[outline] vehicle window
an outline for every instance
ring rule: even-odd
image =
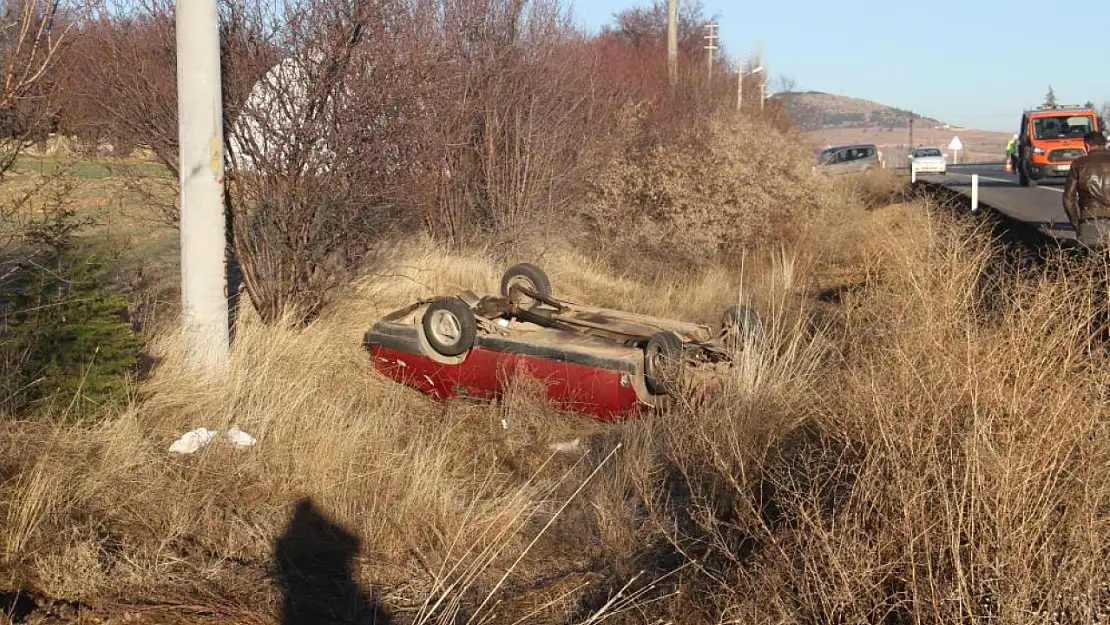
[[[1033,134],[1035,139],[1069,138],[1080,137],[1093,129],[1093,120],[1091,116],[1081,115],[1073,116],[1061,115],[1035,118],[1033,122],[1034,130]]]
[[[938,157],[942,155],[939,149],[934,148],[932,149],[919,149],[914,152],[914,157]]]
[[[868,158],[874,156],[875,152],[874,148],[869,147],[863,149],[862,158]]]

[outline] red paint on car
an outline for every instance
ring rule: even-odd
[[[561,408],[590,415],[607,422],[635,416],[642,405],[628,373],[523,354],[505,352],[480,346],[474,347],[460,364],[446,364],[420,354],[373,345],[370,350],[377,370],[391,379],[439,399],[461,396],[489,399],[500,397],[513,374],[525,375],[545,382],[547,399]]]

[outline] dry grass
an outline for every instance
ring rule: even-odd
[[[713,266],[621,266],[619,256],[553,245],[537,257],[563,298],[712,322],[729,304],[754,302],[768,329],[765,339],[748,338],[734,370],[708,399],[688,387],[675,407],[640,422],[604,425],[551,409],[523,380],[500,403],[437,403],[374,375],[360,346],[361,334],[377,315],[416,298],[462,288],[493,291],[506,262],[490,249],[447,253],[428,241],[409,240],[381,250],[364,277],[311,327],[265,326],[244,315],[227,381],[202,387],[180,366],[176,334],[162,334],[152,348],[162,362],[126,412],[77,427],[9,421],[0,434],[0,568],[7,582],[29,584],[52,596],[109,605],[112,601],[202,605],[239,622],[273,622],[284,595],[311,595],[346,610],[352,589],[313,586],[288,575],[288,564],[333,572],[346,566],[370,598],[404,622],[590,622],[775,623],[996,621],[1050,623],[1052,612],[1067,614],[1060,622],[1093,623],[1110,577],[1110,431],[1103,397],[1109,362],[1089,336],[1090,302],[1104,268],[1078,265],[1021,278],[997,275],[986,234],[952,222],[927,202],[879,206],[896,192],[893,180],[829,187],[834,199],[804,221],[792,245],[770,246]],[[192,457],[166,453],[173,438],[199,425],[224,430],[234,424],[258,438],[258,446],[236,450],[218,440]],[[582,453],[554,453],[548,445],[577,438]]]
[[[890,245],[882,256],[882,279],[860,297],[846,331],[842,365],[818,381],[759,404],[754,415],[741,405],[715,413],[692,448],[733,450],[709,454],[718,489],[733,490],[728,498],[705,487],[693,498],[707,504],[731,498],[736,505],[698,523],[690,534],[714,545],[710,552],[719,564],[715,576],[732,616],[742,622],[948,622],[994,618],[1001,622],[1100,622],[1110,610],[1108,557],[1110,485],[1105,469],[1110,458],[1110,439],[1101,389],[1105,386],[1105,355],[1089,349],[1091,275],[1052,272],[1010,285],[998,318],[985,318],[976,297],[988,258],[984,237],[941,222],[906,247]],[[719,432],[763,432],[773,423],[771,434],[733,442]],[[702,431],[692,413],[682,420],[681,431]],[[744,466],[759,467],[757,475],[736,481]],[[682,451],[673,460],[687,464],[701,456]],[[720,423],[721,415],[732,415],[736,428]]]
[[[266,586],[259,583],[295,503],[304,497],[357,533],[362,552],[357,567],[362,582],[389,590],[388,603],[414,616],[429,617],[425,601],[473,610],[517,559],[525,556],[501,586],[515,602],[497,610],[531,610],[608,571],[598,571],[598,562],[643,548],[629,488],[629,467],[651,471],[651,448],[638,439],[651,433],[604,426],[550,409],[524,384],[498,405],[438,404],[374,375],[358,340],[375,316],[413,299],[453,289],[495,290],[501,270],[480,253],[445,255],[428,243],[410,243],[382,253],[375,272],[353,287],[345,301],[308,329],[270,328],[245,315],[227,381],[214,388],[199,387],[176,359],[177,334],[163,335],[152,350],[163,361],[129,412],[77,429],[22,423],[5,433],[11,476],[5,487],[5,569],[54,596],[76,599],[152,596],[183,601],[194,594],[253,603]],[[739,296],[744,276],[721,268],[683,286],[660,276],[661,288],[605,272],[603,263],[566,251],[542,259],[561,296],[647,312],[713,319]],[[237,451],[218,444],[193,457],[174,457],[165,451],[175,437],[200,425],[224,430],[235,424],[258,438],[258,447]],[[575,438],[585,439],[591,453],[586,457],[553,455],[547,445]],[[769,372],[753,361],[748,368],[753,384],[764,384]],[[523,593],[529,582],[551,575],[560,583]],[[554,524],[540,537],[536,530]]]

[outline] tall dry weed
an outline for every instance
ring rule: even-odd
[[[1110,438],[1101,389],[1105,383],[1105,354],[1091,348],[1091,301],[1102,279],[1098,271],[1049,267],[1039,275],[1001,279],[1001,314],[982,315],[981,288],[992,266],[992,245],[986,234],[935,220],[929,235],[908,246],[893,241],[857,307],[863,314],[850,318],[840,366],[822,369],[811,385],[793,385],[749,408],[738,389],[713,412],[687,411],[675,424],[682,438],[708,442],[670,449],[671,462],[681,469],[681,507],[656,511],[677,547],[699,560],[704,573],[692,580],[729,621],[760,622],[1100,622],[1110,610],[1108,556],[1110,484],[1104,469],[1110,459]],[[731,434],[718,420],[731,410],[744,435]]]

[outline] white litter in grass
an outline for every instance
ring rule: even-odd
[[[549,445],[549,449],[555,452],[562,453],[578,453],[582,451],[581,442],[580,438],[576,438],[571,441],[553,443]]]
[[[246,447],[255,445],[257,443],[256,439],[247,433],[241,430],[237,427],[234,427],[225,434],[231,444],[237,447]]]
[[[208,444],[218,433],[216,430],[212,430],[204,427],[200,427],[184,434],[173,443],[168,450],[172,453],[187,454],[194,453]]]
[[[206,446],[220,434],[218,430],[200,427],[186,433],[172,443],[168,452],[182,454],[192,454]],[[225,437],[229,443],[238,448],[253,446],[257,443],[256,439],[236,426],[225,433]]]

